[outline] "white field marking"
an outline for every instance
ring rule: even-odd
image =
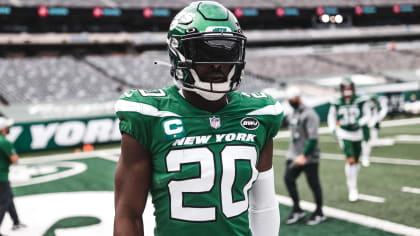
[[[354,223],[373,228],[376,228],[388,232],[410,236],[416,236],[420,235],[420,229],[415,228],[396,223],[367,216],[338,209],[326,206],[323,206],[323,213],[327,216]],[[278,202],[284,205],[291,206],[293,205],[292,200],[288,197],[280,195],[277,195],[276,198]],[[305,201],[300,201],[300,206],[305,210],[310,211],[314,211],[317,206],[313,203]]]
[[[62,161],[64,162],[53,163],[57,166],[60,167],[72,168],[71,169],[63,171],[53,174],[33,178],[28,181],[13,181],[12,183],[12,187],[18,187],[36,184],[53,181],[59,179],[65,178],[79,174],[84,172],[88,169],[87,168],[86,164],[82,163],[74,162],[66,162]]]
[[[405,187],[402,187],[401,191],[404,192],[412,193],[416,194],[420,194],[420,189],[418,188],[416,188],[404,186]]]
[[[419,160],[399,159],[395,158],[377,157],[370,157],[370,162],[377,163],[387,164],[404,165],[416,166],[420,166],[420,162]],[[321,158],[323,159],[336,160],[345,160],[345,156],[341,154],[323,153],[321,153]],[[287,151],[284,150],[274,149],[273,153],[276,155],[283,156],[287,154]]]
[[[395,141],[402,142],[407,142],[412,143],[410,142],[419,143],[420,141],[420,136],[418,135],[398,135],[394,137]]]
[[[419,124],[420,124],[420,118],[410,118],[408,119],[391,120],[383,121],[381,122],[381,126],[386,127],[404,126],[408,125]]]
[[[19,164],[28,164],[41,163],[54,161],[58,161],[73,160],[81,159],[96,158],[101,156],[99,155],[106,153],[109,155],[119,155],[120,153],[120,148],[115,148],[111,149],[97,151],[85,152],[78,152],[74,153],[62,154],[47,155],[35,157],[21,158],[19,160]]]
[[[384,203],[385,201],[385,199],[381,197],[373,196],[364,194],[360,194],[359,192],[358,197],[361,200],[368,201],[376,203]]]
[[[420,124],[420,118],[407,118],[409,119],[390,120],[381,122],[381,126],[384,127],[407,126],[406,125]],[[276,135],[274,139],[285,138],[290,138],[291,136],[290,131],[281,131]],[[326,134],[331,133],[331,132],[328,127],[321,127],[318,129],[318,133],[321,134]]]
[[[374,141],[372,139],[371,144],[371,146],[392,146],[396,143],[411,144],[419,144],[420,142],[420,136],[416,135],[399,135],[395,136],[389,136],[378,139]],[[319,142],[324,143],[337,143],[337,140],[331,136],[322,136],[320,137],[319,138]]]
[[[119,155],[115,154],[111,154],[105,151],[101,152],[103,153],[98,153],[99,156],[97,156],[106,160],[108,160],[114,162],[118,162],[119,158]]]

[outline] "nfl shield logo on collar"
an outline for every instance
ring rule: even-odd
[[[217,129],[221,127],[221,121],[219,117],[213,116],[214,117],[210,117],[209,120],[210,121],[210,125],[212,128]]]

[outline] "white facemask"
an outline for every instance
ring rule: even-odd
[[[221,99],[226,93],[220,93],[208,92],[203,90],[197,89],[193,89],[190,91],[193,91],[205,99],[211,101],[216,101]],[[217,91],[226,91],[230,89],[231,80],[234,74],[236,65],[235,67],[234,65],[229,73],[227,81],[223,83],[214,83],[213,85],[213,89]],[[204,88],[210,90],[211,87],[209,82],[203,82],[200,80],[198,75],[194,69],[190,69],[190,73],[191,73],[195,80],[195,85],[198,87]]]
[[[195,94],[196,93],[205,99],[211,101],[216,101],[221,99],[225,94],[226,93],[216,93],[210,92],[199,90],[194,90]]]

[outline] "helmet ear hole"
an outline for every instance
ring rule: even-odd
[[[187,34],[197,33],[198,31],[198,29],[194,27],[190,28],[189,27],[186,31]]]
[[[179,79],[183,79],[184,75],[184,71],[183,73],[182,69],[177,69],[175,73],[175,76]]]

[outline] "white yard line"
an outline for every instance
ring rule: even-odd
[[[373,163],[391,164],[400,165],[420,166],[420,161],[418,160],[402,159],[396,158],[376,157],[370,157],[370,162]],[[321,153],[321,158],[323,159],[336,160],[344,160],[345,156],[341,154],[323,153]],[[287,151],[284,150],[274,149],[274,154],[282,156],[286,155]]]
[[[418,194],[420,194],[420,188],[416,188],[404,186],[405,187],[402,187],[401,191],[404,192]]]
[[[420,118],[407,118],[409,119],[390,120],[381,122],[381,126],[384,127],[390,127],[403,126],[416,124],[420,124]],[[291,138],[290,131],[281,131],[276,135],[274,139],[287,138]],[[321,134],[327,134],[332,132],[327,128],[329,127],[321,127],[318,129],[318,133]]]
[[[323,206],[323,213],[327,216],[350,222],[362,225],[373,228],[377,228],[381,230],[397,234],[401,234],[409,236],[416,236],[420,235],[420,229],[415,228],[396,223],[367,216],[338,209],[326,206]],[[284,205],[291,206],[293,205],[292,200],[288,197],[280,195],[277,195],[277,201]],[[300,201],[300,206],[305,210],[310,211],[314,211],[316,207],[314,203],[304,201]]]
[[[410,118],[408,119],[390,120],[385,121],[381,122],[381,126],[384,127],[388,127],[403,126],[416,124],[420,124],[420,118]]]
[[[370,195],[362,194],[361,194],[359,192],[358,197],[361,200],[377,203],[383,203],[385,202],[385,198]]]

